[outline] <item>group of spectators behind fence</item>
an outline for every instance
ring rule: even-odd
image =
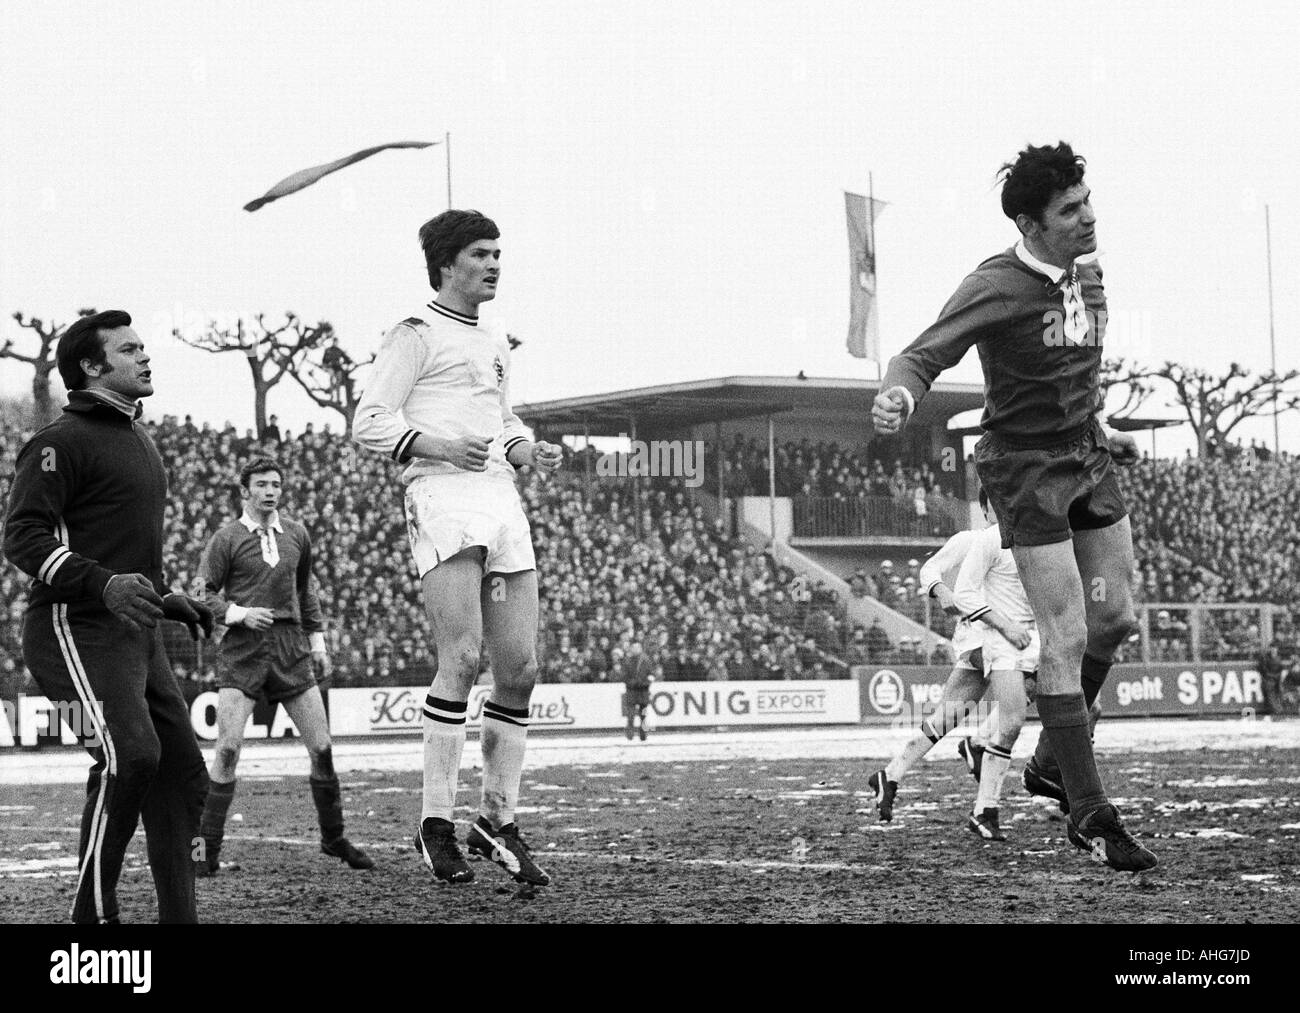
[[[549,477],[523,469],[518,479],[539,562],[539,678],[551,682],[619,681],[633,643],[652,657],[657,679],[843,678],[855,664],[949,663],[952,657],[942,646],[924,655],[919,641],[892,642],[879,623],[850,627],[845,600],[827,587],[808,584],[712,519],[675,479],[587,481],[589,462],[568,451],[566,468]],[[304,523],[313,538],[313,567],[328,622],[335,685],[427,684],[436,663],[406,537],[400,469],[384,456],[365,452],[328,427],[256,440],[252,433],[167,417],[149,426],[171,476],[164,553],[172,586],[196,589],[203,547],[218,528],[238,516],[237,471],[253,453],[271,453],[285,467],[284,513]],[[1265,462],[1251,456],[1234,460],[1144,460],[1120,473],[1131,512],[1137,558],[1132,589],[1138,602],[1270,601],[1295,612],[1300,605],[1300,463],[1288,456]],[[872,449],[800,442],[777,447],[777,493],[801,500],[898,503],[909,533],[946,538],[969,508],[955,493],[956,476],[920,462],[886,461]],[[953,623],[925,598],[917,578],[920,553],[905,561],[847,575],[852,595],[870,596],[947,637]],[[6,563],[0,569],[0,694],[22,682],[20,633],[27,578]],[[1253,657],[1260,649],[1260,632],[1250,613],[1217,613],[1199,625],[1201,658]],[[729,495],[764,495],[768,487],[766,444],[738,439],[724,447],[724,487]],[[1175,608],[1151,621],[1151,660],[1186,660],[1193,654],[1188,617]],[[215,677],[215,647],[192,644],[180,627],[168,631],[172,661],[191,687],[210,685]],[[0,409],[0,502],[6,501],[16,453],[32,433],[10,409]],[[1295,624],[1284,614],[1273,633],[1285,659],[1296,655]],[[1120,656],[1134,661],[1138,649],[1130,643]]]

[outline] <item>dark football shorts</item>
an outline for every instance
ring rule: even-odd
[[[992,433],[985,434],[976,445],[974,456],[978,477],[997,515],[1003,548],[1053,544],[1069,540],[1074,531],[1107,528],[1126,517],[1126,506],[1116,478],[1109,446],[1099,424],[1095,420],[1082,432],[1059,443],[1042,447],[1026,447]]]
[[[294,698],[317,684],[311,663],[309,640],[299,624],[291,621],[278,621],[262,633],[239,625],[228,629],[220,644],[218,688],[235,688],[254,700],[263,694],[272,703]]]

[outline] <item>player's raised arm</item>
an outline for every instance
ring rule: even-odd
[[[973,345],[990,329],[1006,317],[1006,309],[1002,298],[985,280],[973,274],[965,279],[940,313],[939,318],[905,349],[890,360],[873,405],[872,416],[876,432],[886,436],[900,431],[940,373],[956,365]]]

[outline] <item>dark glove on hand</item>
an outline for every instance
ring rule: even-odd
[[[200,627],[205,637],[211,637],[215,624],[214,614],[205,604],[198,600],[179,593],[173,593],[165,597],[162,602],[163,618],[184,623],[189,629],[191,637],[198,641]]]

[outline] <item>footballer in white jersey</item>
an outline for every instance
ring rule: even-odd
[[[961,565],[954,593],[957,605],[969,622],[983,621],[983,654],[988,676],[988,694],[996,706],[997,720],[990,725],[988,737],[975,760],[968,761],[977,774],[980,786],[967,827],[983,840],[1006,841],[1006,836],[999,824],[999,808],[1003,782],[1010,763],[1011,751],[1024,723],[1027,705],[1026,687],[1032,684],[1039,665],[1039,639],[1034,619],[1011,549],[1002,549],[999,528],[993,525],[976,534]],[[966,743],[964,756],[973,749],[973,743]]]
[[[977,621],[1004,636],[1019,641],[1024,631],[997,608],[985,607],[981,599],[975,616],[965,616],[952,588],[958,585],[976,545],[986,536],[984,532],[962,531],[953,536],[921,569],[921,583],[947,613],[962,616],[954,633],[953,644],[957,660],[944,686],[938,708],[922,721],[919,730],[887,765],[870,776],[868,782],[875,794],[879,816],[882,822],[891,822],[899,783],[903,776],[932,749],[942,737],[977,711],[979,703],[988,688],[984,678],[987,665],[984,634],[973,623]],[[971,752],[971,743],[964,741],[958,750],[972,767],[980,760],[979,754]],[[980,502],[995,537],[998,531],[981,489]],[[1023,721],[1023,688],[1020,709]]]
[[[533,859],[515,821],[532,691],[537,672],[538,584],[529,528],[513,481],[514,469],[527,465],[551,472],[562,463],[561,447],[531,440],[509,404],[509,343],[479,318],[479,306],[495,297],[501,271],[498,226],[478,211],[449,210],[425,223],[418,232],[435,297],[422,310],[391,328],[385,337],[354,418],[352,435],[361,444],[405,464],[407,528],[437,651],[438,667],[424,706],[424,791],[415,848],[438,882],[471,882],[474,876],[457,841],[454,813],[469,694],[478,676],[481,651],[486,646],[492,662],[493,687],[482,713],[483,786],[479,816],[468,828],[469,855],[490,859],[526,885],[547,885],[551,878]]]

